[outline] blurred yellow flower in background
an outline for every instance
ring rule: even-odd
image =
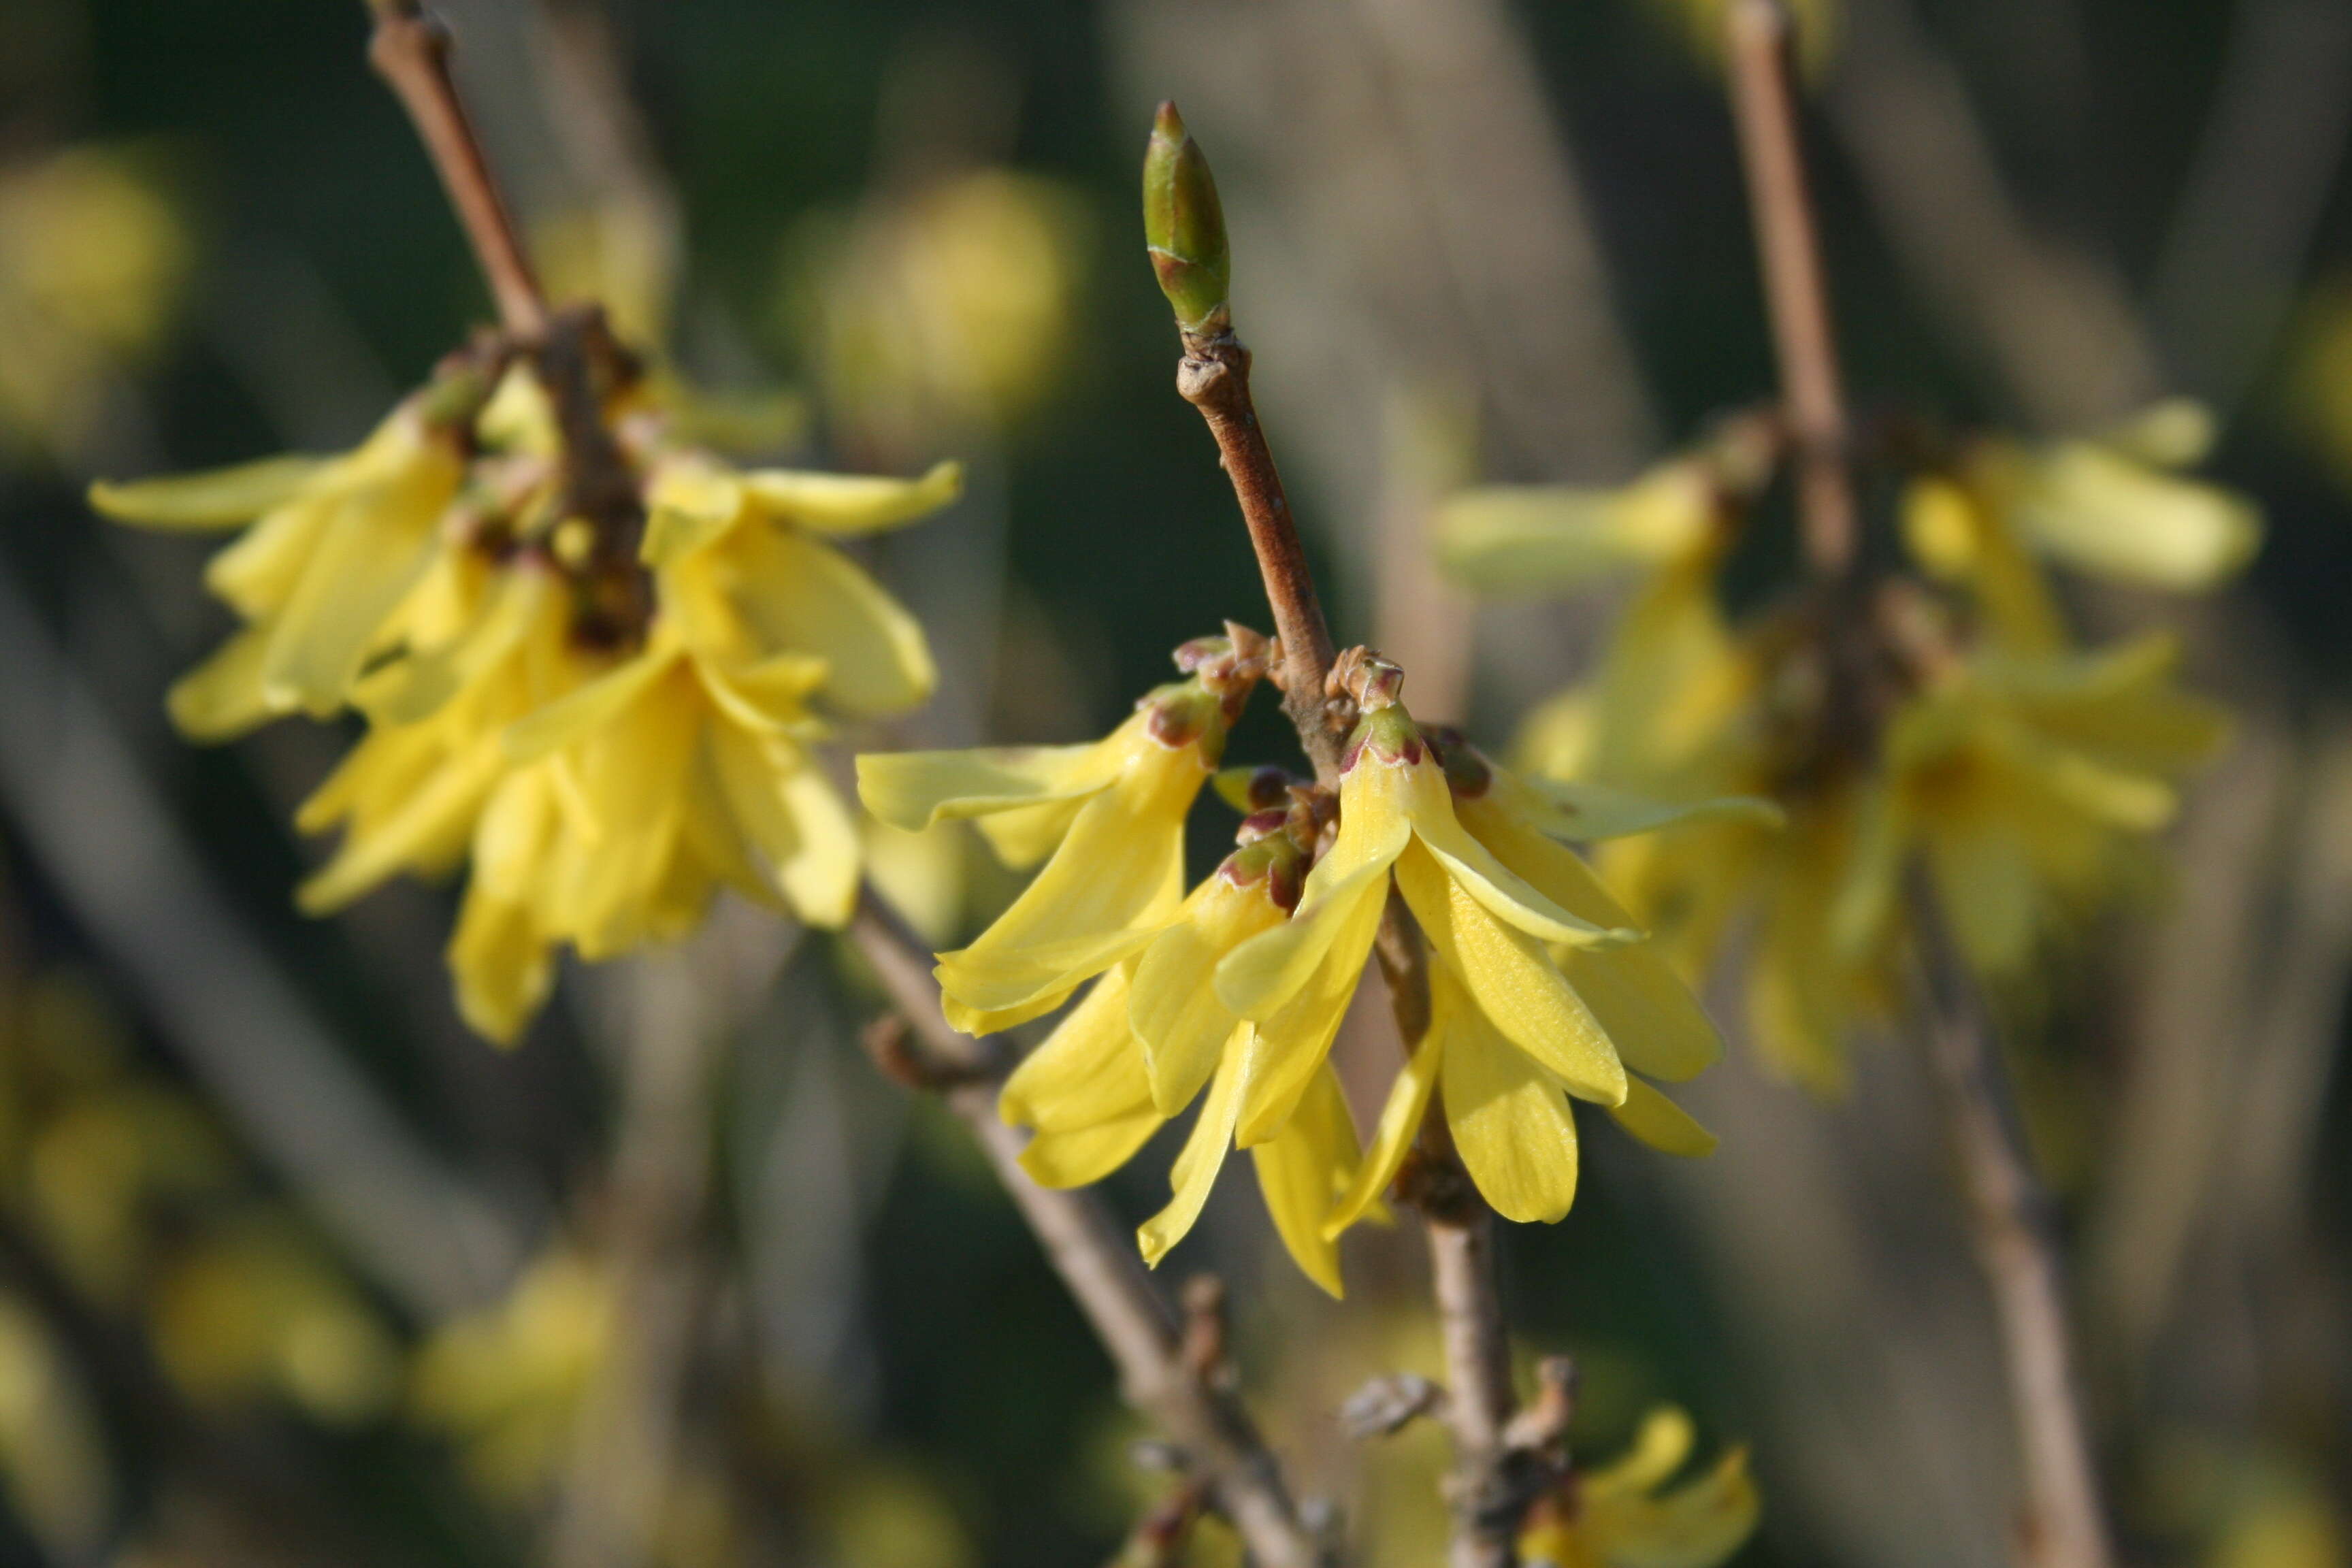
[[[456,1440],[467,1473],[488,1494],[517,1501],[528,1500],[551,1481],[569,1457],[577,1411],[607,1356],[614,1325],[609,1284],[590,1260],[561,1247],[539,1258],[526,1269],[502,1302],[451,1321],[437,1331],[415,1360],[410,1389],[411,1418]]]
[[[157,348],[184,292],[194,247],[179,215],[136,158],[116,148],[79,146],[0,169],[0,458],[37,449],[54,460],[69,457],[92,435],[109,381]]]
[[[2223,715],[2175,686],[2175,645],[2157,636],[2095,653],[2077,652],[2045,559],[2126,583],[2178,590],[2213,587],[2244,566],[2260,540],[2259,516],[2242,497],[2175,473],[2210,447],[2210,419],[2193,404],[2164,404],[2099,437],[2033,446],[1987,437],[1931,447],[1903,494],[1900,531],[1915,575],[1895,572],[1859,602],[1778,601],[1736,625],[1724,608],[1722,578],[1733,542],[1776,468],[1770,426],[1740,420],[1622,490],[1470,490],[1443,509],[1440,548],[1456,573],[1474,584],[1563,587],[1614,566],[1641,572],[1594,678],[1531,714],[1519,740],[1520,760],[1532,773],[1681,801],[1759,795],[1785,808],[1785,829],[1731,817],[1605,847],[1602,868],[1694,980],[1727,944],[1745,942],[1747,1020],[1759,1051],[1777,1070],[1826,1091],[1845,1083],[1847,1035],[1894,1014],[1911,937],[1900,894],[1908,866],[1920,860],[1964,958],[1981,978],[2014,986],[2030,980],[2045,944],[2157,873],[2147,841],[2175,813],[2178,781],[2222,744]]]
[[[1755,1531],[1761,1507],[1743,1447],[1728,1450],[1709,1470],[1664,1490],[1685,1464],[1696,1439],[1693,1426],[1685,1413],[1669,1406],[1654,1410],[1644,1420],[1630,1450],[1607,1465],[1576,1470],[1555,1493],[1538,1501],[1518,1545],[1527,1568],[1714,1568],[1735,1554]]]

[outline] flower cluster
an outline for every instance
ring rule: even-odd
[[[94,487],[92,503],[111,517],[163,529],[245,529],[208,566],[206,582],[245,626],[170,694],[173,719],[194,739],[225,741],[283,713],[361,713],[368,733],[297,815],[306,831],[343,828],[341,848],[299,893],[310,912],[338,909],[397,873],[473,869],[449,954],[462,1014],[484,1036],[511,1041],[545,1001],[559,945],[594,961],[687,932],[722,884],[817,926],[840,926],[854,907],[860,868],[854,818],[811,750],[839,721],[905,710],[928,696],[935,672],[919,626],[832,541],[904,524],[954,499],[961,480],[953,464],[912,481],[735,468],[674,438],[635,364],[585,319],[586,395],[564,402],[550,353],[527,357],[493,340],[454,356],[354,451],[330,458],[284,458],[190,477]]]
[[[1337,1295],[1339,1234],[1372,1211],[1403,1163],[1433,1099],[1439,1100],[1465,1165],[1496,1210],[1512,1220],[1558,1220],[1570,1206],[1578,1169],[1570,1097],[1601,1105],[1638,1138],[1676,1153],[1706,1152],[1712,1139],[1643,1078],[1687,1079],[1715,1058],[1719,1040],[1696,1001],[1576,855],[1558,841],[1657,827],[1678,815],[1606,792],[1548,791],[1514,778],[1450,731],[1416,726],[1398,699],[1402,672],[1372,655],[1347,660],[1358,722],[1336,793],[1293,784],[1276,770],[1223,775],[1247,811],[1234,852],[1187,894],[1182,880],[1181,826],[1199,791],[1216,773],[1227,728],[1267,666],[1264,641],[1240,628],[1179,651],[1190,679],[1150,693],[1121,730],[1094,745],[860,757],[862,797],[878,818],[906,829],[970,816],[1014,864],[1051,858],[1011,910],[968,948],[941,954],[938,970],[950,1022],[971,1032],[1004,1028],[1055,1008],[1090,980],[1093,986],[1005,1086],[1003,1116],[1035,1131],[1024,1163],[1048,1185],[1087,1184],[1122,1165],[1157,1129],[1206,1094],[1171,1175],[1172,1203],[1140,1229],[1144,1255],[1156,1263],[1194,1224],[1230,1147],[1249,1148],[1277,1229],[1304,1271]],[[1429,940],[1432,1014],[1364,1147],[1327,1058],[1395,892]]]
[[[1786,808],[1785,832],[1724,821],[1669,838],[1612,846],[1605,868],[1693,974],[1753,915],[1746,1009],[1758,1047],[1779,1070],[1824,1089],[1844,1081],[1848,1034],[1895,1008],[1910,931],[1901,889],[1917,865],[1970,968],[1995,984],[2021,980],[2046,942],[2149,872],[2148,838],[2175,811],[2177,780],[2221,742],[2222,715],[2174,684],[2177,648],[2160,634],[2088,652],[2070,638],[2044,557],[2115,580],[2178,590],[2218,584],[2252,556],[2260,522],[2237,497],[2170,472],[2201,457],[2210,432],[2194,407],[2168,404],[2106,437],[2032,447],[2000,438],[1922,443],[1903,450],[1902,565],[1848,595],[1794,595],[1738,623],[1723,608],[1723,569],[1780,457],[1769,423],[1735,419],[1713,439],[1621,491],[1485,490],[1456,498],[1445,519],[1449,559],[1472,583],[1553,587],[1610,563],[1646,567],[1594,680],[1538,710],[1521,742],[1533,773],[1579,777],[1675,799],[1761,795]]]
[[[1706,1470],[1665,1491],[1661,1489],[1685,1466],[1696,1440],[1693,1422],[1681,1409],[1664,1405],[1647,1414],[1630,1450],[1607,1465],[1572,1471],[1554,1491],[1537,1500],[1518,1542],[1518,1558],[1531,1568],[1641,1568],[1667,1563],[1704,1568],[1729,1559],[1753,1532],[1759,1521],[1760,1502],[1742,1448],[1732,1448]]]

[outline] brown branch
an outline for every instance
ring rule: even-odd
[[[1923,1024],[1947,1126],[1964,1185],[1969,1235],[1992,1290],[2007,1368],[2024,1488],[2018,1525],[2018,1561],[2026,1568],[2106,1568],[2113,1560],[2074,1369],[2075,1354],[2063,1277],[2047,1196],[2034,1172],[1990,1025],[1924,877],[1914,876],[1909,903],[1920,952]]]
[[[1795,450],[1800,518],[1806,560],[1823,577],[1841,577],[1854,560],[1858,539],[1856,506],[1847,460],[1846,415],[1817,229],[1798,135],[1792,23],[1781,0],[1734,0],[1727,19],[1732,99],[1757,237],[1761,271],[1781,379],[1784,414]]]
[[[1275,679],[1284,693],[1284,711],[1292,721],[1320,783],[1337,784],[1341,742],[1328,716],[1324,689],[1336,652],[1276,464],[1257,417],[1250,387],[1251,354],[1227,326],[1206,332],[1185,331],[1177,383],[1180,395],[1201,412],[1219,447],[1223,467],[1233,484],[1263,577],[1283,656]]]
[[[981,1073],[943,1092],[940,1099],[969,1128],[1118,1370],[1123,1397],[1169,1434],[1262,1568],[1317,1568],[1319,1554],[1284,1484],[1279,1468],[1238,1399],[1189,1364],[1179,1324],[1154,1286],[1125,1229],[1095,1191],[1047,1189],[1035,1183],[1017,1163],[1025,1139],[997,1115],[997,1093],[1011,1054],[995,1037],[972,1040],[949,1028],[940,1014],[938,991],[923,952],[869,893],[862,900],[849,932],[926,1049],[954,1071]]]
[[[493,295],[503,328],[520,340],[537,341],[548,327],[545,299],[448,69],[449,36],[438,22],[424,14],[416,0],[371,0],[376,21],[368,53],[373,65],[402,100],[430,155]]]

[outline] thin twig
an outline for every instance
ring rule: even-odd
[[[2080,1396],[2065,1289],[2048,1199],[2034,1172],[1991,1028],[1932,894],[1916,876],[1909,903],[1920,952],[1926,1041],[1966,1193],[1969,1235],[1992,1289],[2007,1365],[2024,1488],[2018,1526],[2018,1561],[2031,1568],[2106,1568],[2112,1558]]]
[[[1327,719],[1325,683],[1335,659],[1335,649],[1281,480],[1255,408],[1250,385],[1251,354],[1227,326],[1210,332],[1185,332],[1177,384],[1180,394],[1201,412],[1219,447],[1223,468],[1234,487],[1263,576],[1283,655],[1276,679],[1284,694],[1284,706],[1321,784],[1337,784],[1342,741]]]
[[[1050,1190],[1035,1183],[1017,1163],[1025,1139],[997,1115],[997,1095],[1010,1055],[993,1037],[974,1041],[947,1027],[926,955],[869,893],[862,901],[849,931],[925,1047],[966,1079],[941,1093],[942,1103],[971,1128],[1002,1182],[1118,1369],[1123,1397],[1155,1421],[1183,1449],[1192,1471],[1211,1487],[1217,1505],[1263,1568],[1316,1568],[1319,1557],[1271,1455],[1238,1399],[1189,1365],[1178,1322],[1154,1286],[1124,1228],[1093,1190]]]
[[[448,35],[415,0],[370,0],[376,20],[368,52],[372,64],[402,100],[428,152],[489,286],[504,329],[518,338],[535,342],[548,326],[548,309],[536,276],[448,70]]]
[[[1782,386],[1784,414],[1794,447],[1802,540],[1808,561],[1824,577],[1841,576],[1855,557],[1858,526],[1846,451],[1846,416],[1817,231],[1797,130],[1792,24],[1780,0],[1735,0],[1727,18],[1733,101]]]

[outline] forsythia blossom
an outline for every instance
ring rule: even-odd
[[[1395,699],[1402,673],[1373,656],[1351,660],[1361,712],[1337,794],[1275,785],[1251,796],[1237,850],[1187,896],[1181,891],[1181,826],[1192,802],[1216,765],[1224,731],[1266,665],[1260,641],[1240,630],[1179,652],[1192,679],[1151,694],[1120,731],[1092,746],[860,758],[861,792],[877,816],[904,828],[974,816],[1009,860],[1053,859],[1013,908],[969,948],[941,955],[939,972],[952,1022],[977,1032],[1039,1016],[1093,977],[1094,986],[1012,1078],[1002,1099],[1006,1120],[1035,1131],[1024,1161],[1039,1181],[1070,1186],[1107,1175],[1205,1089],[1199,1116],[1171,1175],[1174,1201],[1139,1233],[1146,1257],[1156,1263],[1196,1220],[1229,1147],[1250,1149],[1278,1230],[1305,1272],[1338,1293],[1337,1236],[1372,1209],[1402,1162],[1436,1089],[1467,1167],[1497,1211],[1516,1220],[1557,1220],[1571,1203],[1578,1163],[1570,1096],[1599,1102],[1643,1140],[1677,1152],[1704,1152],[1711,1139],[1640,1077],[1686,1079],[1713,1059],[1719,1042],[1696,1002],[1575,855],[1554,840],[1655,827],[1679,814],[1605,792],[1543,791],[1514,779],[1449,732],[1419,730]],[[1363,1152],[1327,1055],[1364,970],[1393,886],[1433,946],[1433,1016]]]
[[[1776,1068],[1825,1089],[1843,1083],[1847,1034],[1895,1011],[1909,931],[1900,889],[1917,861],[1969,965],[1992,982],[2022,978],[2042,943],[2145,872],[2147,839],[2175,811],[2175,781],[2220,744],[2222,715],[2174,685],[2174,645],[2159,635],[2090,654],[2074,646],[2041,557],[2163,588],[2210,586],[2244,564],[2259,538],[2259,520],[2242,499],[2169,471],[2202,455],[2210,433],[2192,405],[2166,405],[2109,436],[2037,447],[1989,437],[1897,456],[1910,469],[1900,522],[1908,564],[1836,605],[1799,595],[1735,625],[1719,598],[1723,562],[1776,461],[1766,427],[1734,422],[1713,441],[1622,491],[1473,491],[1451,504],[1444,527],[1449,560],[1474,584],[1507,574],[1518,589],[1560,584],[1613,563],[1646,567],[1593,681],[1538,710],[1521,742],[1530,770],[1676,799],[1760,795],[1786,808],[1785,831],[1732,820],[1610,847],[1604,868],[1689,973],[1697,973],[1745,917],[1753,917],[1746,994],[1751,1035]],[[1662,477],[1696,474],[1707,482],[1668,491]]]
[[[566,424],[534,368],[495,348],[461,353],[352,453],[327,459],[278,458],[210,474],[93,487],[93,504],[117,519],[168,529],[246,529],[208,567],[207,583],[247,625],[171,694],[173,717],[194,739],[226,740],[282,713],[359,710],[369,732],[298,815],[305,830],[343,829],[341,849],[300,890],[306,910],[336,910],[400,871],[443,874],[471,859],[473,873],[449,952],[461,1011],[487,1037],[513,1039],[547,997],[557,945],[597,960],[689,931],[721,884],[824,927],[846,921],[859,879],[856,824],[811,750],[836,721],[904,710],[928,696],[935,673],[919,626],[831,541],[907,523],[955,498],[961,479],[952,464],[911,481],[733,468],[674,440],[631,360],[610,349],[585,431]]]
[[[1754,1531],[1760,1511],[1759,1496],[1741,1447],[1727,1452],[1713,1468],[1671,1490],[1660,1490],[1686,1463],[1695,1438],[1692,1422],[1681,1410],[1664,1406],[1648,1414],[1629,1452],[1608,1465],[1578,1470],[1535,1504],[1518,1543],[1518,1556],[1530,1568],[1712,1568],[1730,1558]]]

